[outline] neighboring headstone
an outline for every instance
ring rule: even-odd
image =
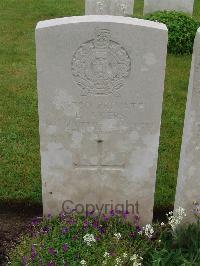
[[[85,3],[85,11],[86,15],[106,15],[125,16],[132,15],[133,13],[134,4],[134,0],[86,0]]]
[[[144,0],[144,14],[156,12],[155,11],[171,10],[180,11],[191,14],[193,13],[193,10],[194,0]]]
[[[140,213],[143,223],[151,223],[154,201],[154,194],[163,94],[167,45],[167,30],[165,25],[154,22],[123,17],[109,16],[86,16],[82,17],[72,17],[39,22],[36,29],[37,64],[41,150],[41,159],[44,214],[50,213],[55,214],[62,210],[62,206],[67,209],[65,200],[69,200],[69,207],[84,211],[87,204],[93,204],[103,212],[107,212],[107,209],[122,209],[121,204],[131,212],[130,217],[134,214]]]
[[[179,170],[177,187],[175,205],[175,209],[179,207],[179,206],[185,208],[187,212],[187,217],[186,215],[185,221],[193,221],[194,216],[192,213],[193,206],[193,202],[196,201],[200,203],[200,29],[199,27],[196,37],[194,47],[193,57],[188,95],[186,113],[184,128]]]

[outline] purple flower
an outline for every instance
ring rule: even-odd
[[[37,252],[33,244],[31,247],[31,259],[33,262],[36,256],[37,256]]]
[[[136,234],[134,233],[136,232],[132,232],[128,235],[132,238],[134,238]]]
[[[61,221],[63,221],[66,217],[66,216],[65,212],[61,212],[59,215]]]
[[[39,217],[34,217],[31,222],[31,225],[34,226],[38,225],[40,222],[40,221]]]
[[[62,246],[63,251],[66,252],[68,250],[68,246],[65,242]]]
[[[50,229],[46,226],[45,226],[41,229],[41,233],[48,234],[49,230]]]
[[[67,234],[68,230],[68,229],[69,228],[66,227],[62,228],[61,232],[63,235]]]
[[[90,211],[86,211],[86,217],[90,216],[94,214],[94,210]]]
[[[96,228],[94,229],[98,228],[98,222],[96,221],[94,221],[92,226],[94,227],[92,228]]]
[[[105,229],[102,227],[101,227],[97,230],[101,233],[99,234],[104,234],[105,233]]]
[[[103,221],[107,222],[109,219],[109,217],[104,215],[103,216]]]
[[[66,223],[70,225],[73,225],[75,222],[72,217],[69,217],[65,219]]]
[[[51,255],[55,255],[55,251],[54,248],[50,247],[48,250],[49,254]]]
[[[122,213],[123,218],[126,219],[127,219],[127,217],[129,213],[130,212],[126,211]]]
[[[89,225],[89,222],[86,220],[83,221],[83,226],[86,227]]]
[[[138,232],[142,231],[142,227],[138,225],[137,224],[136,229]]]
[[[114,216],[114,210],[110,210],[109,212],[110,216]]]
[[[27,264],[26,257],[24,255],[22,258],[22,266],[26,266]]]

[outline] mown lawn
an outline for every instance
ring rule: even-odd
[[[1,100],[1,153],[0,198],[0,203],[21,201],[34,203],[41,202],[41,192],[40,169],[39,144],[36,79],[35,58],[34,30],[37,22],[41,20],[58,17],[84,14],[84,0],[79,0],[0,0],[0,78]],[[175,56],[169,55],[167,61],[167,65],[161,135],[161,143],[159,151],[159,159],[157,179],[156,198],[156,207],[166,207],[173,204],[175,189],[180,149],[189,72],[190,70],[191,56]],[[143,1],[137,0],[135,4],[135,16],[141,15]],[[194,13],[196,18],[200,20],[200,1],[196,0]]]

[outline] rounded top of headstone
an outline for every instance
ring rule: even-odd
[[[101,23],[101,22],[125,24],[130,25],[153,28],[167,31],[167,29],[166,25],[158,22],[154,22],[152,21],[134,18],[120,16],[100,15],[89,15],[85,16],[77,16],[69,17],[59,18],[48,20],[38,22],[37,27],[36,25],[36,30],[48,27],[54,27],[56,26],[68,24],[83,23],[97,22]]]

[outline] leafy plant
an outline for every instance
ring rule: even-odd
[[[144,16],[144,20],[145,19],[162,23],[166,24],[167,27],[169,32],[169,36],[168,49],[169,53],[176,54],[191,54],[193,50],[193,46],[194,40],[196,33],[197,30],[200,25],[200,23],[195,20],[191,17],[190,16],[180,12],[170,11],[164,11],[160,12],[157,12]]]
[[[106,265],[110,266],[119,265],[135,266],[148,265],[200,265],[200,245],[199,241],[200,233],[200,225],[199,221],[186,227],[180,227],[174,228],[174,222],[171,223],[172,219],[178,225],[183,217],[182,207],[179,212],[175,213],[174,217],[172,213],[168,215],[168,223],[155,224],[153,225],[148,224],[144,227],[139,226],[139,217],[136,216],[135,223],[131,224],[127,219],[127,213],[115,213],[112,211],[108,214],[100,218],[95,216],[91,213],[84,217],[73,214],[69,216],[62,213],[56,218],[48,217],[45,219],[34,219],[29,228],[27,235],[23,236],[20,242],[10,254],[10,265],[36,265],[44,266],[89,265],[95,265],[99,266]]]

